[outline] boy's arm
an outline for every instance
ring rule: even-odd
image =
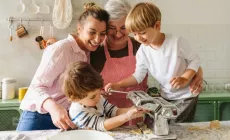
[[[103,97],[101,97],[101,101],[103,105],[104,109],[104,111],[107,117],[111,118],[112,117],[118,116],[122,114],[127,113],[130,109],[134,109],[136,107],[122,108],[118,108],[114,105],[108,102],[108,100]]]
[[[132,76],[133,76],[135,80],[136,80],[138,84],[142,82],[144,78],[145,78],[148,71],[147,63],[149,63],[149,62],[148,58],[149,59],[146,55],[146,51],[145,49],[146,47],[141,45],[136,54],[136,66],[135,71]]]
[[[120,88],[124,88],[132,86],[138,84],[136,79],[131,75],[132,76],[130,76],[127,78],[122,80],[117,83],[109,83],[104,87],[105,91],[108,91],[109,87],[110,88],[114,90],[119,90]]]
[[[187,65],[187,70],[194,70],[195,72],[195,74],[198,70],[201,64],[200,58],[192,49],[189,43],[186,39],[182,38],[179,38],[178,44],[179,46],[178,45],[179,52],[179,56],[183,58],[187,61],[188,67]],[[185,78],[189,78],[191,80],[193,78],[190,78],[192,74],[194,77],[193,73],[191,72],[184,71],[186,72],[183,74],[184,79]]]
[[[143,116],[143,114],[147,111],[139,110],[136,108],[131,107],[131,108],[118,109],[118,112],[120,112],[116,114],[119,115],[105,120],[104,123],[104,127],[106,130],[110,130],[112,129],[120,126],[126,122],[133,119],[138,118]],[[120,113],[122,114],[119,114]]]
[[[196,73],[197,72],[192,69],[187,69],[181,77],[182,77],[188,80],[188,81],[192,81],[191,80],[194,76]]]
[[[72,110],[71,108],[69,114],[70,112],[71,121],[75,124],[80,128],[91,128],[95,130],[106,131],[106,130],[110,130],[112,129],[120,126],[126,122],[132,119],[140,117],[142,117],[145,112],[146,111],[138,110],[135,108],[115,109],[117,108],[109,105],[109,102],[107,111],[105,110],[104,114],[99,116],[99,115],[88,111],[80,110]],[[107,113],[111,113],[111,118],[106,119],[106,116],[109,114]],[[107,102],[104,102],[103,106],[107,104]],[[109,110],[113,110],[116,112],[111,111]],[[112,114],[114,114],[115,113],[114,117]]]
[[[141,111],[134,107],[126,108],[118,108],[115,106],[109,103],[105,98],[101,97],[101,101],[103,102],[103,108],[104,106],[106,116],[109,117],[109,118],[104,121],[104,126],[105,130],[110,130],[119,126],[120,126],[126,122],[130,120],[135,118],[140,117],[143,115],[144,111]]]
[[[77,127],[82,128],[91,128],[95,130],[105,131],[106,129],[104,127],[105,116],[99,116],[94,113],[88,111],[78,110],[70,110],[69,114],[71,118],[71,120]]]
[[[106,119],[104,122],[104,127],[106,131],[107,129],[107,131],[115,128],[120,126],[130,120],[129,116],[125,113],[111,118]]]
[[[118,108],[114,105],[108,102],[109,101],[102,96],[101,99],[102,104],[103,102],[103,106],[105,111],[104,111],[107,117],[113,117],[118,116],[122,114],[126,113],[130,110],[132,109],[136,109],[136,107],[132,106],[134,107],[124,108]]]
[[[129,108],[126,108],[122,109],[118,108],[115,106],[109,103],[105,98],[101,97],[101,100],[103,104],[104,110],[106,116],[110,118],[104,120],[104,128],[105,130],[109,130],[117,127],[123,124],[129,120],[129,117],[124,113],[128,112]]]
[[[108,91],[109,88],[111,88],[115,90],[119,90],[121,88],[126,88],[137,84],[142,82],[146,75],[148,71],[148,68],[147,68],[145,63],[149,61],[145,60],[147,59],[143,50],[143,46],[142,48],[141,46],[137,52],[136,57],[136,68],[134,73],[130,76],[116,83],[110,83],[105,86],[105,91]]]
[[[178,77],[175,77],[170,80],[170,82],[173,88],[177,89],[185,87],[191,80],[194,76],[196,73],[195,71],[191,69],[187,69],[182,76]]]
[[[116,116],[123,114],[129,111],[131,109],[129,108],[119,108],[116,113]]]
[[[192,79],[198,70],[200,66],[200,59],[198,55],[193,52],[191,47],[187,40],[183,38],[179,38],[178,43],[178,51],[179,56],[183,58],[187,61],[188,65],[187,68],[183,74],[179,77],[173,77],[170,81],[171,84],[173,88],[177,88],[176,89],[185,87]]]
[[[193,78],[190,84],[190,92],[193,93],[197,94],[201,92],[203,88],[203,71],[201,67],[199,67],[198,71],[194,77]]]
[[[71,117],[73,122],[80,128],[91,128],[95,130],[105,131],[110,130],[112,129],[120,126],[131,119],[133,119],[132,115],[130,115],[127,113],[121,114],[117,116],[116,116],[106,119],[105,115],[103,116],[99,116],[93,113],[84,111],[79,111],[74,113],[77,113],[73,116],[75,117]]]

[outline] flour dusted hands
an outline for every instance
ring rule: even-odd
[[[189,82],[189,80],[183,77],[175,77],[171,79],[170,82],[170,83],[172,87],[173,88],[177,89],[185,87]]]

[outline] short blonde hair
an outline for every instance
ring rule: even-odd
[[[126,29],[130,32],[139,32],[145,30],[146,28],[153,27],[157,21],[161,21],[161,13],[158,7],[151,3],[147,3],[148,2],[144,3],[139,3],[132,8],[128,15],[126,19],[125,24]]]

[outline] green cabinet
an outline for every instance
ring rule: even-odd
[[[222,121],[226,120],[230,120],[230,101],[219,101],[216,103],[218,104],[217,107],[218,107],[217,110],[217,114],[220,114],[218,115],[217,116],[217,120],[224,120]]]
[[[195,119],[194,117],[194,122],[208,121],[217,120],[230,120],[230,93],[228,92],[224,92],[218,93],[220,92],[212,93],[204,92],[199,95],[199,98],[196,110]]]
[[[194,120],[194,122],[198,122],[209,121],[215,120],[217,118],[216,114],[217,115],[216,105],[216,101],[198,101],[197,108],[196,107],[196,112]]]
[[[19,99],[13,99],[11,100],[0,100],[0,131],[13,130],[15,130],[17,126],[20,116],[21,112],[19,108],[20,104],[21,103],[17,100]]]

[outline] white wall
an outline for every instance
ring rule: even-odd
[[[230,13],[230,0],[144,0],[147,1],[153,1],[158,5],[162,12],[162,31],[165,32],[183,36],[188,39],[192,46],[199,54],[202,59],[202,65],[204,72],[205,79],[209,82],[230,82],[230,66],[228,62],[230,55],[227,54],[230,53],[230,18],[227,13]],[[40,18],[51,19],[52,14],[46,15],[42,14],[32,15],[27,13],[19,14],[16,10],[20,0],[0,0],[0,30],[2,35],[0,37],[0,80],[5,77],[15,77],[18,81],[18,87],[23,86],[28,86],[39,64],[43,52],[36,46],[35,37],[39,35],[39,33],[41,22],[30,22],[30,26],[27,26],[27,22],[23,22],[26,28],[28,28],[29,35],[21,39],[17,38],[13,30],[13,41],[9,42],[9,30],[8,28],[9,22],[5,19],[11,16],[18,18]],[[57,39],[62,39],[75,30],[76,20],[78,16],[82,11],[82,6],[84,2],[91,1],[89,0],[84,1],[82,0],[72,0],[74,10],[73,15],[74,19],[69,28],[62,30],[54,29],[54,34]],[[45,22],[45,39],[49,38],[49,22]],[[54,0],[46,0],[46,3],[53,9]],[[104,4],[106,0],[94,0],[97,4],[102,5]],[[128,0],[132,5],[142,0]],[[27,7],[30,4],[31,0],[23,0]],[[35,0],[38,5],[41,3],[41,0]],[[15,27],[20,22],[14,22]]]
[[[230,12],[230,1],[226,0],[164,0],[157,0],[156,2],[162,10],[163,18],[163,31],[183,36],[187,38],[190,42],[192,46],[197,52],[200,56],[202,61],[202,67],[204,71],[204,76],[207,81],[212,82],[219,82],[221,83],[230,82],[230,65],[228,61],[230,57],[227,53],[230,53],[230,18],[228,13]]]

